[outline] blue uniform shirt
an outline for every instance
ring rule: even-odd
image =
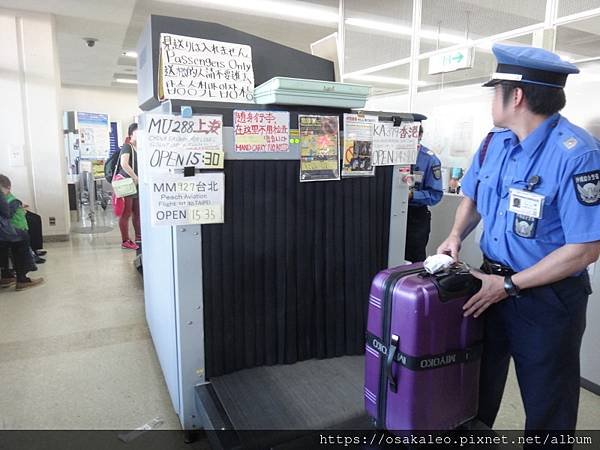
[[[480,245],[486,257],[521,271],[533,265],[550,253],[566,244],[592,242],[600,239],[600,147],[595,139],[584,130],[572,124],[558,113],[545,120],[521,143],[512,131],[500,129],[495,131],[489,145],[483,165],[479,164],[480,147],[462,181],[462,192],[477,203],[477,209],[482,218],[484,230]],[[532,191],[545,196],[542,215],[539,219],[509,213],[509,188],[525,189],[531,177],[537,175],[541,179]]]
[[[442,199],[443,193],[443,189],[441,175],[441,164],[439,160],[432,151],[425,147],[420,145],[416,163],[413,167],[413,174],[417,175],[413,192],[413,196],[409,204],[412,206],[431,206],[436,204]]]

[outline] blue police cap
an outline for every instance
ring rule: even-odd
[[[497,60],[498,64],[496,71],[484,86],[492,86],[502,81],[512,81],[564,88],[568,74],[579,73],[579,69],[573,64],[563,60],[556,54],[540,48],[525,46],[516,46],[500,44],[494,44],[492,50]]]

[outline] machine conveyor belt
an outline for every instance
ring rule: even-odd
[[[336,358],[318,360],[314,359],[288,365],[263,366],[239,371],[212,379],[210,384],[196,387],[197,401],[201,402],[205,415],[205,428],[243,430],[298,430],[298,436],[309,430],[338,429],[367,429],[371,427],[371,421],[365,413],[363,392],[364,380],[364,356],[345,356]]]
[[[364,356],[346,356],[337,358],[318,360],[310,360],[288,365],[265,366],[240,371],[213,379],[212,383],[235,429],[321,429],[334,427],[365,417],[363,392],[364,380]]]

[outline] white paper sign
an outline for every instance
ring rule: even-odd
[[[286,111],[265,111],[243,110],[234,110],[234,126],[235,152],[288,152],[289,148],[290,130],[289,131],[290,113]]]
[[[254,79],[251,46],[162,33],[160,39],[159,87],[161,99],[179,99],[218,102],[254,103]]]
[[[185,178],[181,175],[164,175],[154,178],[150,185],[152,224],[156,226],[167,226],[193,224],[224,223],[224,205],[225,181],[223,172],[208,172]]]
[[[373,166],[400,165],[415,164],[417,159],[418,149],[419,122],[402,122],[401,126],[394,127],[392,122],[380,122],[374,126],[373,159]]]
[[[21,167],[25,166],[25,160],[24,145],[19,145],[12,144],[8,145],[9,161],[9,167]]]
[[[453,128],[452,140],[450,144],[450,157],[467,158],[471,155],[472,150],[471,145],[473,133],[473,118],[469,120],[464,120],[457,123]]]
[[[169,172],[170,169],[179,169],[192,166],[201,169],[222,169],[224,160],[222,131],[223,127],[222,115],[211,115],[193,116],[189,118],[169,115],[147,115],[142,155],[147,175]]]

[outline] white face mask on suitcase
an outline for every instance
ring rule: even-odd
[[[451,267],[454,262],[453,258],[448,255],[444,254],[438,254],[427,257],[423,264],[424,269],[430,274],[434,274]]]

